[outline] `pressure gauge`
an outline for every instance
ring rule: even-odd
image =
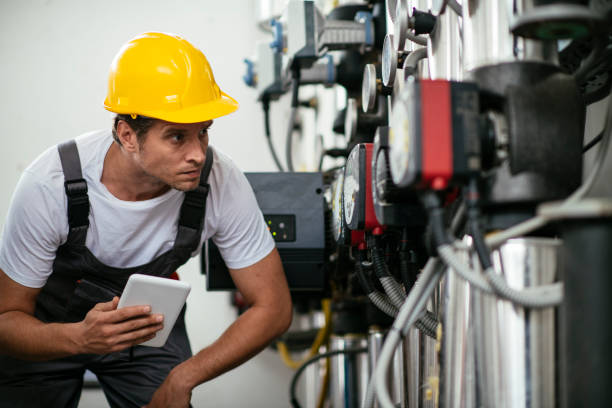
[[[377,221],[382,225],[393,226],[415,227],[424,225],[427,218],[416,192],[409,189],[400,189],[393,183],[390,171],[389,160],[389,148],[388,141],[389,127],[382,126],[377,129],[374,141],[374,153],[372,165],[372,173],[373,185],[372,192],[374,208]]]
[[[365,176],[363,170],[365,170],[365,156],[361,150],[365,150],[364,145],[356,145],[350,153],[345,166],[343,194],[343,208],[345,221],[351,230],[361,229],[358,222],[360,218],[364,218],[363,212],[365,211],[365,206],[363,201],[365,186]]]
[[[397,0],[386,0],[386,9],[392,22],[395,22],[395,12]]]
[[[389,128],[385,126],[378,128],[374,139],[374,158],[372,163],[373,185],[373,196],[375,205],[379,202],[392,202],[397,193],[397,187],[392,183],[388,157],[388,136]]]
[[[406,0],[398,0],[395,11],[394,34],[394,41],[397,51],[404,50],[407,36],[405,35],[409,29],[410,11]]]
[[[362,230],[369,231],[376,227],[380,227],[375,215],[372,198],[372,187],[371,164],[373,149],[372,143],[363,143],[355,145],[348,157],[345,169],[344,181],[343,202],[344,214],[346,223],[349,229],[354,230]]]
[[[390,122],[389,139],[389,155],[391,175],[394,183],[400,187],[405,187],[411,184],[416,177],[417,155],[416,147],[417,140],[416,135],[421,122],[418,116],[418,104],[415,102],[419,100],[418,90],[415,79],[409,76],[402,91],[398,96],[393,106]]]
[[[376,68],[374,64],[367,64],[364,69],[364,72],[362,86],[362,106],[363,112],[370,112],[375,108],[377,96],[377,87]]]
[[[344,128],[346,141],[349,142],[354,139],[355,135],[357,134],[358,120],[358,112],[357,101],[353,98],[349,98],[347,101]]]
[[[384,39],[382,55],[382,81],[385,86],[392,86],[395,78],[396,71],[398,66],[397,55],[397,51],[394,47],[393,43],[394,39],[393,35],[387,34]]]
[[[332,183],[332,232],[335,242],[339,244],[344,244],[346,239],[345,228],[346,230],[346,225],[344,221],[342,201],[342,197],[344,181],[344,169],[338,169],[334,175],[334,180]]]
[[[383,43],[382,60],[382,82],[387,87],[393,87],[398,67],[404,63],[405,58],[408,54],[405,50],[397,51],[394,46],[394,36],[390,34],[387,34]]]

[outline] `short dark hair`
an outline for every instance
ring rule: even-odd
[[[113,125],[112,132],[114,140],[120,145],[122,144],[117,135],[117,127],[120,120],[125,121],[132,129],[136,133],[137,137],[139,143],[142,143],[147,132],[152,127],[156,119],[140,115],[135,115],[135,117],[129,114],[116,114]]]

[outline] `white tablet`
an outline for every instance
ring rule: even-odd
[[[186,300],[191,288],[189,283],[184,282],[173,279],[163,278],[140,274],[132,274],[129,279],[118,304],[118,308],[140,305],[151,305],[151,313],[160,314],[164,315],[163,328],[156,333],[155,337],[139,345],[155,347],[163,347],[167,339]]]

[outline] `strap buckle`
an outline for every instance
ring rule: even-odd
[[[68,197],[72,198],[83,197],[87,196],[88,189],[86,181],[82,178],[78,179],[64,181],[65,190]]]

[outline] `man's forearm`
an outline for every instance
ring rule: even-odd
[[[26,360],[47,360],[59,358],[78,353],[78,348],[74,338],[75,324],[69,323],[45,323],[26,313],[19,311],[11,311],[0,314],[0,349],[3,354]]]
[[[291,313],[291,308],[287,311],[270,313],[266,308],[253,306],[244,313],[212,344],[205,348],[188,360],[176,367],[169,376],[176,376],[187,387],[191,389],[204,382],[208,381],[241,364],[261,351],[274,339],[286,330],[291,319],[286,313]]]

